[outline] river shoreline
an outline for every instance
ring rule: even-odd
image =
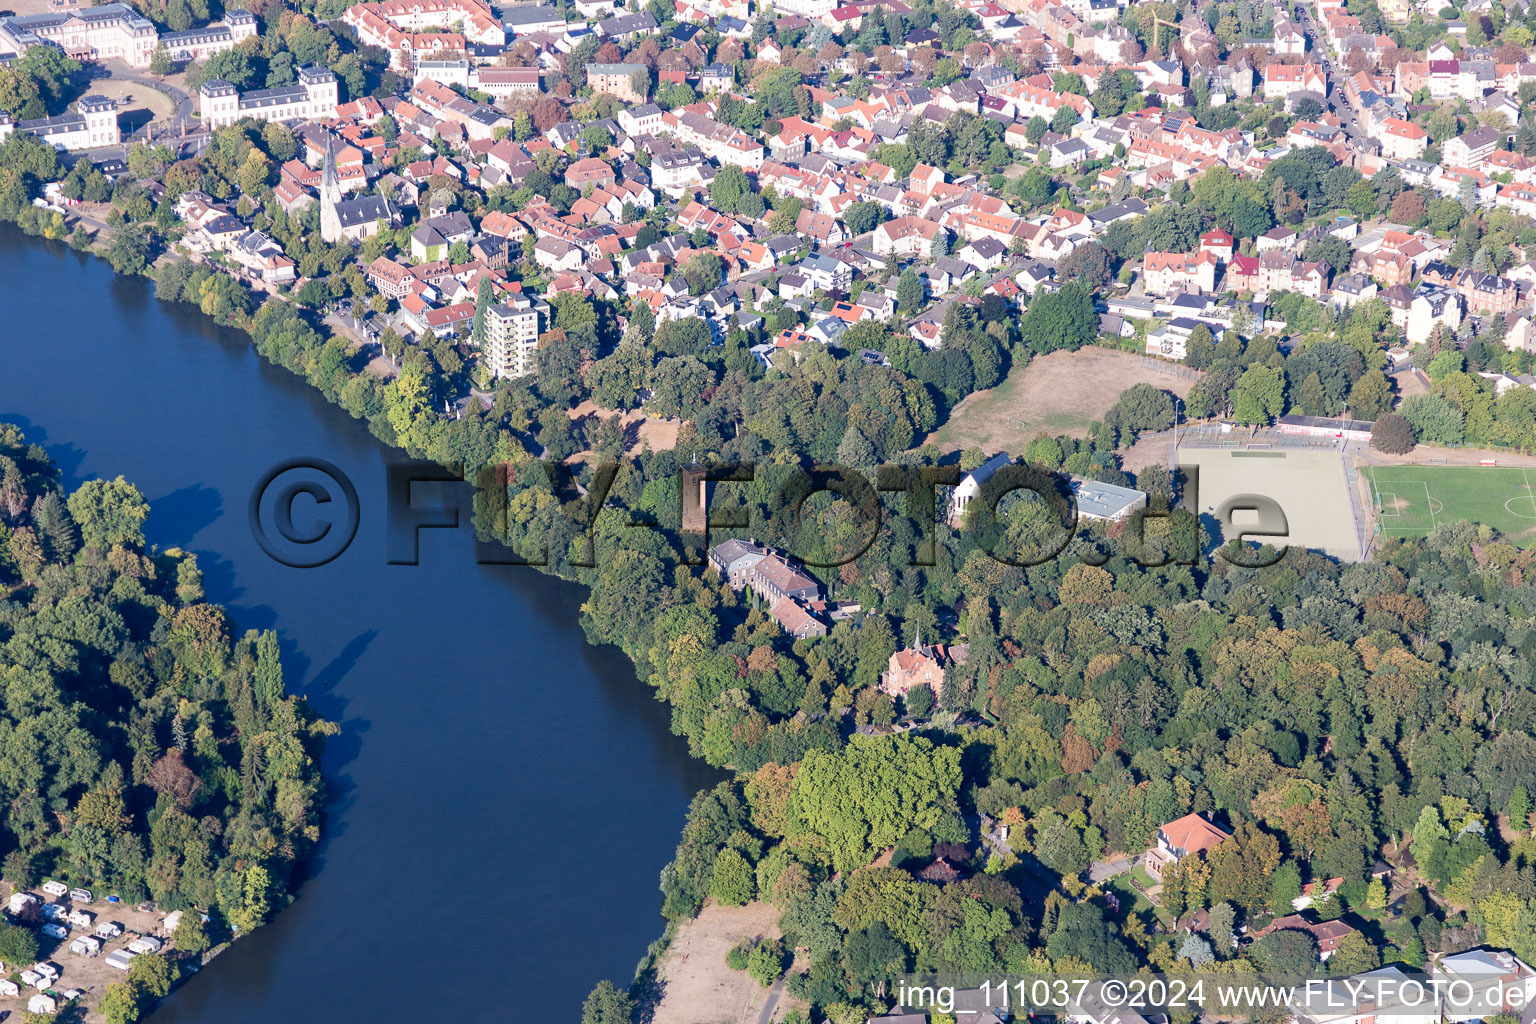
[[[665,717],[665,710],[656,704],[648,690],[634,677],[633,664],[614,649],[595,648],[582,636],[579,641],[583,644],[580,661],[601,665],[612,665],[615,661],[622,660],[630,681],[627,685],[633,692],[625,694],[625,703],[634,702],[639,705],[635,710],[641,712],[640,718],[650,720],[642,724],[654,731]],[[195,318],[186,317],[193,310],[184,308],[185,303],[165,303],[157,299],[150,305],[167,312],[172,319],[184,321],[196,320],[205,326],[199,329],[202,334],[223,332],[226,325],[217,325],[213,318],[203,315],[199,309]],[[577,594],[584,595],[587,591],[583,589],[560,599],[559,604],[565,609],[560,613],[566,620],[560,625],[568,635],[580,631],[572,628],[581,601]],[[173,997],[157,1014],[156,1020],[166,1019],[174,1021],[199,1019],[194,1015],[185,1015],[193,1011],[176,1006],[183,991],[178,991],[177,997]],[[647,929],[653,937],[661,932],[662,938],[653,941],[649,952],[631,945],[631,955],[636,959],[641,959],[641,953],[646,952],[642,964],[649,962],[664,946],[666,931],[652,926]],[[357,798],[347,780],[343,778],[335,811],[345,817],[350,803]],[[307,892],[313,880],[323,877],[327,856],[323,853],[313,861],[302,891]],[[707,784],[719,775],[700,762],[694,762],[686,773]],[[537,578],[527,577],[525,573],[520,581],[514,581],[514,588],[525,595],[535,590],[547,590],[530,580],[548,578],[546,573]],[[57,259],[68,259],[67,253],[74,251],[62,241],[54,246],[31,247],[46,252]],[[212,963],[207,968],[197,974],[189,983],[204,987],[213,983],[208,976],[221,973]],[[239,607],[238,599],[232,604],[232,613],[242,625],[259,623],[252,620],[252,609]],[[115,287],[110,290],[115,294],[130,295],[132,303],[141,304],[148,298],[143,288],[120,289]],[[300,901],[277,919],[270,928],[281,930],[284,923],[304,901]],[[242,328],[239,337],[248,353],[254,356],[251,333]],[[346,413],[334,404],[321,401],[320,405],[331,412],[323,418],[329,418]],[[604,969],[593,967],[588,975],[585,988],[589,989],[598,979]],[[330,675],[326,680],[326,686],[335,686],[347,670],[346,666],[342,666],[339,671]],[[312,403],[314,398],[323,398],[314,387],[306,387],[302,389]],[[352,429],[341,431],[345,434],[360,433],[354,428],[364,425],[348,415],[346,419],[352,423]],[[45,428],[52,428],[52,423],[48,417],[40,416],[35,419],[36,424]],[[645,902],[651,905],[653,914],[659,907],[659,895],[651,895]],[[677,831],[675,827],[670,830],[666,848],[676,845]],[[379,443],[379,438],[366,431],[367,443],[363,448],[374,446]],[[214,567],[213,572],[228,575],[236,571],[233,567]],[[146,492],[156,504],[157,514],[161,505],[153,492],[153,483]],[[218,965],[220,969],[232,961],[242,958],[220,957]],[[654,881],[644,886],[644,893],[655,894]],[[112,274],[114,279],[126,282],[132,280],[131,276]],[[263,614],[270,614],[266,608],[255,609],[258,621]],[[277,369],[269,360],[259,358],[258,363]],[[343,753],[340,758],[345,769],[348,756],[356,756]],[[270,387],[269,382],[257,380],[256,386]],[[283,374],[285,380],[291,383],[295,374]],[[242,389],[247,389],[252,385],[248,379],[241,384]],[[134,475],[131,470],[124,468],[124,474],[130,477]],[[327,807],[328,826],[333,808]],[[229,382],[220,380],[218,385],[223,388]],[[355,437],[351,443],[354,448],[358,447]],[[343,743],[342,747],[352,747],[352,743]],[[13,412],[10,406],[0,411]],[[252,951],[252,956],[267,955]],[[22,233],[18,231],[12,237],[19,238]],[[236,344],[236,339],[230,336],[229,341]],[[286,391],[291,389],[281,387],[279,391]],[[698,788],[694,785],[688,795]],[[49,439],[44,443],[56,443]],[[326,777],[332,777],[329,769]],[[5,240],[0,237],[0,245]],[[481,570],[480,575],[487,575]],[[232,500],[227,504],[234,505]],[[94,271],[93,276],[100,271]],[[654,874],[649,876],[654,879]]]

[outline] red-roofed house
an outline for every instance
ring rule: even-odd
[[[798,639],[824,636],[828,633],[826,625],[814,617],[803,607],[791,599],[783,598],[773,604],[770,611],[771,616],[785,632]]]
[[[1428,144],[1429,134],[1421,127],[1403,119],[1388,118],[1382,121],[1377,137],[1382,145],[1382,155],[1389,159],[1401,160],[1406,159],[1418,159],[1423,156]]]
[[[943,645],[922,646],[919,634],[911,647],[893,653],[888,661],[887,671],[881,675],[879,685],[881,690],[893,697],[905,697],[909,691],[918,686],[928,686],[936,699],[942,688],[944,671],[946,664],[963,662],[965,648],[950,648]]]
[[[1311,64],[1294,65],[1272,64],[1263,69],[1263,97],[1267,100],[1284,97],[1298,91],[1308,91],[1323,95],[1327,95],[1327,78],[1325,70],[1319,65]]]
[[[883,223],[876,228],[872,242],[872,248],[879,255],[919,256],[928,254],[934,237],[941,227],[937,224],[912,215],[898,218]]]
[[[831,215],[802,210],[798,215],[795,227],[796,234],[808,235],[824,245],[839,245],[845,237],[842,227]]]
[[[1229,838],[1229,834],[1208,822],[1200,814],[1191,813],[1175,821],[1164,824],[1158,829],[1156,845],[1145,853],[1144,862],[1147,872],[1160,879],[1167,868],[1191,854],[1202,854]]]
[[[1316,940],[1319,961],[1325,961],[1336,952],[1343,938],[1355,932],[1354,928],[1340,920],[1317,922],[1311,922],[1297,913],[1277,918],[1264,928],[1254,933],[1255,937],[1259,938],[1278,930],[1296,930],[1308,933]]]
[[[400,300],[409,293],[411,284],[415,279],[407,268],[384,256],[380,256],[367,267],[366,276],[369,282],[385,297]]]
[[[1229,265],[1226,286],[1229,290],[1251,292],[1257,290],[1259,281],[1259,256],[1235,256]]]
[[[475,312],[475,303],[466,301],[427,311],[424,318],[428,327],[440,335],[445,331],[450,331],[473,320]]]
[[[1224,261],[1230,261],[1234,255],[1235,243],[1233,236],[1218,227],[1201,236],[1199,242],[1199,247],[1202,252],[1207,252]]]
[[[1189,254],[1148,251],[1144,257],[1145,290],[1152,295],[1170,296],[1189,291],[1211,294],[1215,289],[1215,278],[1218,258],[1202,247],[1201,251]]]
[[[1309,882],[1302,887],[1300,895],[1291,901],[1292,908],[1299,911],[1325,902],[1333,896],[1342,885],[1345,880],[1341,877],[1335,877],[1319,882]]]
[[[846,30],[857,32],[861,28],[863,11],[858,7],[851,5],[845,5],[834,9],[821,18],[822,23],[835,32],[840,33]]]
[[[600,186],[613,184],[616,180],[613,168],[595,156],[574,162],[565,172],[565,185],[578,190],[588,183]]]

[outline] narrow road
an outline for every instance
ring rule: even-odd
[[[109,228],[104,222],[82,214],[74,213],[73,216],[77,224],[83,224],[94,229],[97,234],[105,233]]]
[[[786,976],[781,976],[772,987],[764,1007],[758,1018],[757,1024],[769,1024],[785,984]]]

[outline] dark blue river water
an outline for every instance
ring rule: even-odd
[[[150,540],[198,553],[210,600],[226,604],[240,629],[276,627],[282,640],[289,683],[343,729],[328,747],[323,767],[332,789],[323,845],[296,902],[266,927],[239,941],[154,1013],[154,1024],[424,1021],[573,1021],[589,988],[602,976],[626,984],[648,943],[660,933],[658,876],[677,840],[690,796],[714,778],[668,731],[666,714],[620,653],[588,647],[575,620],[584,590],[518,568],[476,566],[469,532],[425,531],[419,567],[386,565],[383,498],[387,449],[302,382],[257,357],[244,334],[219,329],[192,307],[160,304],[145,280],[116,278],[106,264],[0,226],[0,418],[17,422],[62,465],[69,486],[95,476],[129,478],[151,500]],[[363,514],[356,540],[340,558],[316,570],[287,569],[261,553],[248,526],[246,508],[253,485],[273,464],[298,456],[328,459],[356,482]]]

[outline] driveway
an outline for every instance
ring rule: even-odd
[[[1107,861],[1095,861],[1090,865],[1089,872],[1090,880],[1095,883],[1100,883],[1130,871],[1134,864],[1134,858],[1127,856],[1115,860]]]

